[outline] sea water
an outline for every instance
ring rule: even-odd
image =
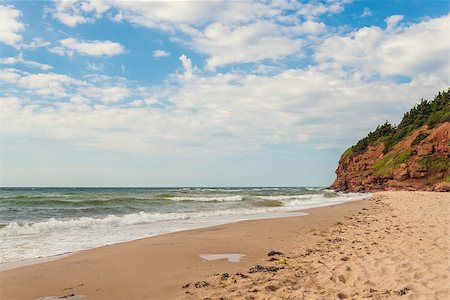
[[[362,199],[369,194],[347,193],[338,193],[322,188],[280,188],[275,188],[0,188],[0,268],[40,258],[46,258],[100,246],[189,229],[198,228],[234,222],[243,220],[282,217],[304,214],[293,212],[304,209],[332,205]]]

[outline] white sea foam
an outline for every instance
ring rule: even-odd
[[[259,196],[257,197],[258,199],[267,200],[281,201],[294,200],[308,200],[313,198],[318,199],[323,198],[323,196],[321,195],[280,195],[278,196]]]
[[[301,195],[294,198],[287,199],[291,201],[285,201],[285,205],[289,207],[295,207],[297,208],[306,207],[310,208],[315,207],[319,207],[333,205],[351,201],[360,200],[370,196],[372,194],[352,193],[346,194],[339,194],[338,196],[330,197],[325,197],[319,194],[313,195]]]
[[[183,230],[218,225],[242,220],[289,216],[291,211],[336,204],[360,199],[370,196],[369,194],[353,194],[339,194],[333,197],[325,197],[319,194],[311,195],[287,195],[258,197],[262,200],[272,200],[283,201],[284,207],[261,207],[249,208],[219,209],[211,211],[206,211],[159,213],[141,212],[119,216],[111,215],[100,218],[83,217],[74,219],[50,219],[40,222],[25,224],[11,223],[0,230],[0,263],[8,263],[57,255],[69,252],[73,252],[100,246]],[[219,196],[226,201],[230,201],[230,206],[235,204],[231,201],[242,201],[242,196]],[[184,197],[188,198],[202,198],[211,201],[221,201],[211,199],[218,196],[212,195],[208,197]],[[216,205],[222,206],[227,204],[225,202]],[[295,213],[295,215],[304,215],[304,213]]]
[[[319,191],[324,189],[321,187],[306,187],[305,189],[309,191]]]
[[[189,201],[206,202],[210,202],[214,201],[219,202],[228,202],[241,201],[243,200],[243,196],[239,195],[231,196],[213,195],[211,196],[199,197],[183,196],[179,196],[170,198],[171,200],[176,201]]]
[[[274,212],[280,212],[285,210],[279,208],[260,208],[256,209],[232,209],[216,211],[212,211],[185,213],[151,213],[141,212],[133,214],[128,214],[121,216],[109,215],[103,218],[82,217],[77,219],[63,220],[59,220],[52,218],[46,221],[27,224],[19,224],[15,222],[9,224],[0,230],[0,237],[8,237],[20,235],[28,235],[41,234],[54,231],[64,231],[70,229],[110,228],[168,221],[185,220],[190,219],[194,220],[204,218],[208,218],[220,216],[230,216],[237,215],[242,216]]]

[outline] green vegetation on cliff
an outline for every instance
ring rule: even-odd
[[[423,100],[410,110],[409,112],[405,113],[400,123],[396,126],[391,125],[389,122],[385,122],[383,125],[379,125],[375,130],[362,139],[358,141],[355,145],[348,149],[343,153],[342,157],[352,154],[359,154],[365,152],[369,145],[374,145],[381,141],[384,141],[384,153],[388,153],[394,146],[415,130],[426,124],[430,129],[443,122],[450,121],[450,88],[447,91],[439,92],[432,101]],[[412,142],[415,144],[426,138],[426,134],[425,133]]]
[[[405,150],[400,152],[396,151],[389,153],[382,158],[373,165],[374,171],[375,176],[385,176],[391,174],[395,170],[399,168],[402,163],[406,163],[409,159],[412,153],[412,150]]]
[[[423,166],[429,170],[431,170],[437,172],[441,172],[447,170],[449,167],[449,161],[447,157],[439,156],[433,156],[429,155],[421,158],[418,162]]]
[[[396,128],[388,122],[386,122],[382,125],[378,125],[375,131],[371,132],[364,138],[358,141],[356,145],[352,146],[351,151],[354,153],[358,154],[363,152],[367,149],[369,145],[372,145],[379,141],[382,138],[388,137],[393,135],[394,133],[395,135]]]

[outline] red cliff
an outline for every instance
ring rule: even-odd
[[[342,155],[336,172],[337,178],[330,187],[336,190],[345,191],[406,190],[450,191],[450,138],[449,134],[450,126],[450,87],[447,91],[439,92],[432,101],[423,100],[403,115],[401,122],[395,127],[388,122],[378,127],[345,151]]]
[[[445,122],[430,130],[426,124],[414,131],[396,145],[387,153],[382,153],[385,147],[384,142],[381,141],[373,145],[369,145],[366,151],[359,154],[349,153],[342,156],[336,171],[337,177],[331,187],[339,191],[363,191],[386,190],[419,190],[450,191],[449,152],[449,136],[450,122]],[[417,143],[419,134],[425,138]]]

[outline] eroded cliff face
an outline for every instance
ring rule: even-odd
[[[449,148],[449,137],[450,123],[446,122],[434,128],[430,129],[425,125],[413,132],[387,153],[383,155],[384,143],[380,142],[368,148],[365,152],[358,154],[350,153],[341,157],[336,173],[337,177],[331,187],[336,190],[352,192],[363,191],[390,190],[417,190],[440,191],[450,191]]]

